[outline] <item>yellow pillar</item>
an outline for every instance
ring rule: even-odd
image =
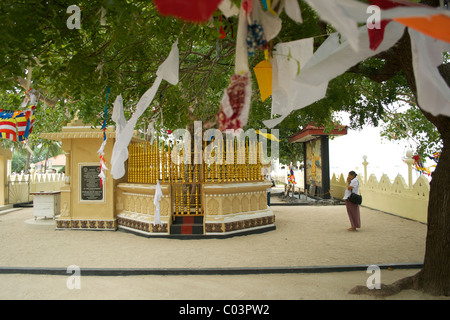
[[[115,230],[117,226],[115,211],[115,191],[117,184],[126,180],[126,174],[122,179],[116,180],[112,177],[110,169],[105,171],[105,179],[102,184],[98,176],[100,168],[100,160],[97,152],[103,141],[103,132],[98,128],[93,128],[76,119],[67,126],[62,128],[61,132],[41,134],[41,138],[62,142],[62,148],[66,154],[66,165],[65,184],[61,189],[61,214],[56,220],[58,229],[82,229]],[[113,127],[108,127],[106,131],[107,141],[104,150],[104,154],[107,168],[111,169],[111,159],[115,138],[115,131]],[[132,163],[129,167],[128,173],[133,176],[132,180],[141,178],[135,166]],[[140,157],[141,153],[131,145],[129,154]],[[133,137],[132,142],[141,142],[137,137]],[[136,165],[140,162],[136,161]]]
[[[7,195],[8,197],[7,191],[8,177],[7,166],[8,160],[11,160],[12,156],[12,154],[10,150],[1,148],[1,141],[0,143],[0,184],[1,182],[0,189],[0,205],[4,205],[8,202],[6,202]]]
[[[412,167],[415,161],[412,157],[413,155],[411,150],[408,150],[406,153],[406,159],[404,160],[405,162],[408,166],[408,185],[409,189],[412,189],[413,185],[412,178]]]

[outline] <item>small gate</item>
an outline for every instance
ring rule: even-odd
[[[8,188],[7,193],[8,191],[7,203],[10,204],[23,204],[28,203],[31,201],[30,190],[30,179],[25,179],[24,177],[20,180],[9,180],[8,183]]]
[[[172,200],[173,216],[188,215],[203,215],[202,207],[201,203],[202,185],[201,183],[190,183],[188,182],[184,183],[176,182],[172,184]]]
[[[170,234],[175,235],[200,235],[204,234],[204,216],[203,214],[201,197],[202,191],[202,183],[196,182],[172,182],[172,223],[170,227]]]

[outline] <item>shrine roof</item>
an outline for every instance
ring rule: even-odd
[[[325,127],[316,126],[314,123],[310,123],[303,129],[297,133],[288,138],[291,143],[302,143],[310,141],[316,139],[321,136],[333,136],[333,137],[337,136],[346,135],[347,133],[347,126],[336,125],[334,129],[329,132],[325,132]]]

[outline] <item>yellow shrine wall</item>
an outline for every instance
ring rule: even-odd
[[[3,185],[0,186],[0,206],[2,206],[6,204],[5,200],[8,193],[7,190],[7,162],[12,158],[12,154],[10,150],[5,149],[1,148],[1,142],[0,144],[0,181],[3,181]]]
[[[210,184],[204,184],[204,191],[205,229],[206,234],[215,234],[239,232],[244,230],[266,228],[269,226],[274,226],[275,220],[275,216],[271,210],[267,207],[267,188],[272,186],[271,181],[262,181],[258,182],[236,183]]]
[[[167,184],[161,185],[162,197],[160,203],[160,216],[161,224],[154,224],[155,218],[155,210],[154,199],[157,185],[126,183],[121,183],[116,186],[115,200],[116,204],[115,208],[115,212],[117,219],[118,227],[128,230],[136,231],[139,233],[147,234],[154,233],[152,234],[168,233],[170,228],[172,214],[171,197],[171,186]]]
[[[85,166],[96,166],[100,167],[100,159],[97,153],[103,141],[103,132],[98,128],[94,128],[85,125],[78,120],[74,120],[60,132],[56,133],[45,133],[41,134],[41,138],[53,140],[62,141],[62,148],[66,155],[66,163],[65,182],[61,189],[61,214],[56,220],[57,229],[84,229],[107,230],[116,230],[117,226],[114,207],[115,205],[114,197],[116,185],[123,180],[114,180],[109,170],[104,171],[106,176],[103,186],[103,196],[101,200],[83,200],[81,196],[81,169]],[[115,135],[114,128],[109,127],[106,131],[107,141],[104,150],[107,168],[111,168],[110,161],[115,140]]]

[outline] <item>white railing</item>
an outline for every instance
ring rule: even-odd
[[[59,191],[64,184],[64,174],[52,173],[42,174],[32,173],[30,174],[11,174],[7,176],[7,202],[10,204],[26,203],[34,200],[30,193],[44,191]]]

